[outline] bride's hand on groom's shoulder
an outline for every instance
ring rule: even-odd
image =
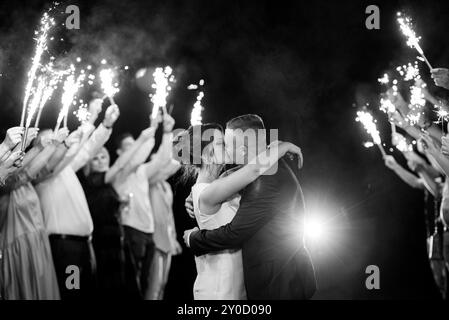
[[[281,156],[288,155],[290,155],[290,158],[292,158],[292,155],[297,155],[298,159],[298,167],[300,170],[303,166],[303,156],[301,148],[292,143],[283,141],[279,142],[278,146]]]
[[[196,227],[195,228],[184,231],[184,233],[183,238],[185,243],[188,248],[190,248],[190,235],[195,232],[199,231],[199,229],[200,228]]]

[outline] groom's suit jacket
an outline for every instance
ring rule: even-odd
[[[226,249],[242,248],[244,275],[248,299],[256,300],[307,299],[311,297],[316,289],[316,285],[313,267],[308,253],[304,246],[303,233],[304,205],[302,190],[296,177],[286,162],[281,158],[277,171],[274,175],[263,175],[245,188],[241,194],[240,206],[232,222],[215,230],[203,230],[190,234],[190,247],[196,256]]]

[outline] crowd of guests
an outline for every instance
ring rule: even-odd
[[[172,256],[180,253],[181,247],[177,240],[172,209],[173,195],[167,179],[179,169],[180,163],[172,158],[174,119],[162,111],[135,140],[131,134],[123,134],[116,142],[117,160],[111,165],[109,152],[104,146],[110,137],[114,125],[120,114],[118,106],[114,104],[107,107],[102,123],[94,127],[102,109],[103,99],[93,99],[89,106],[90,117],[71,133],[66,127],[55,131],[32,128],[15,127],[8,130],[0,147],[0,300],[31,299],[65,299],[112,298],[162,299],[170,268]],[[163,139],[156,145],[155,132],[161,133]]]
[[[404,141],[404,134],[416,141],[416,149],[402,145],[399,149],[406,160],[408,168],[402,167],[391,154],[384,157],[385,165],[392,170],[406,183],[413,188],[422,189],[425,195],[426,221],[428,243],[427,245],[430,262],[435,281],[443,299],[448,299],[449,269],[449,125],[446,133],[444,127],[434,121],[431,116],[422,116],[416,124],[408,120],[408,114],[415,111],[409,109],[407,103],[400,93],[389,91],[387,96],[395,105],[396,111],[390,115],[392,124],[400,128],[403,134],[393,131],[392,136],[392,144],[398,146]],[[431,75],[436,85],[449,90],[449,69],[438,68],[431,71]],[[448,104],[444,100],[434,97],[423,84],[421,79],[417,85],[423,88],[423,93],[426,100],[434,104],[443,111],[449,112]],[[427,114],[425,110],[418,111]]]

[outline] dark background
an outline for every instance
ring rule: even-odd
[[[422,46],[433,66],[449,66],[449,42],[447,38],[449,5],[447,1],[410,2],[406,1],[259,1],[118,1],[72,1],[81,8],[81,29],[68,31],[59,25],[58,30],[64,39],[49,46],[61,65],[78,56],[95,65],[104,57],[113,65],[130,67],[129,71],[121,74],[121,91],[116,98],[121,110],[121,116],[114,129],[114,135],[129,131],[136,135],[147,125],[151,105],[145,93],[137,88],[134,75],[139,68],[170,64],[174,69],[177,80],[169,100],[178,127],[187,127],[196,93],[186,89],[187,85],[206,79],[203,121],[224,123],[233,116],[245,113],[256,113],[262,116],[268,128],[279,128],[281,138],[299,144],[305,155],[305,165],[300,176],[309,209],[326,211],[334,236],[323,246],[312,251],[317,271],[319,290],[315,297],[321,299],[373,299],[436,298],[436,292],[426,257],[423,194],[408,187],[384,166],[379,152],[375,148],[365,149],[361,144],[368,139],[360,125],[354,122],[356,109],[353,104],[375,103],[380,89],[376,81],[384,72],[413,59],[417,54],[406,46],[395,20],[395,11],[404,9],[415,19],[417,32],[423,36]],[[2,1],[0,5],[0,126],[3,131],[19,123],[26,76],[33,50],[33,31],[43,10],[48,7],[48,2]],[[169,299],[191,298],[195,269],[193,257],[186,248],[183,255],[175,258],[166,294]],[[184,212],[183,203],[189,187],[176,186],[175,216],[179,235],[195,224]],[[381,30],[365,29],[365,8],[372,3],[380,6]],[[372,264],[380,267],[381,290],[368,291],[365,287],[365,268]],[[59,94],[44,110],[42,127],[52,127],[56,120]],[[384,116],[375,110],[384,141],[389,144],[389,126]],[[70,128],[76,128],[76,120],[73,116],[69,121]],[[422,75],[427,78],[428,70],[421,64]],[[429,82],[432,92],[444,95]],[[114,143],[108,143],[109,150],[114,154]],[[401,156],[395,153],[397,159],[403,163]]]

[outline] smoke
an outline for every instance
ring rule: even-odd
[[[81,25],[80,30],[69,31],[69,38],[72,45],[71,55],[82,56],[95,63],[105,59],[115,65],[137,65],[141,66],[164,60],[176,39],[174,32],[170,28],[168,14],[163,8],[138,1],[122,1],[108,0],[89,8],[81,9]]]

